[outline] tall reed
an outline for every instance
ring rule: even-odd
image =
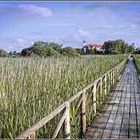
[[[72,58],[68,57],[56,58],[0,58],[0,136],[3,138],[13,138],[15,137],[29,127],[46,115],[67,99],[86,86],[92,82],[104,73],[113,67],[125,58],[125,56],[115,56],[100,56],[88,57]],[[52,130],[57,120],[57,118],[51,121],[46,127],[42,128],[38,134],[38,137],[50,137],[51,135],[50,129]],[[71,118],[73,125],[76,123],[76,120],[72,120],[72,111],[71,114]],[[72,130],[76,132],[76,127]]]

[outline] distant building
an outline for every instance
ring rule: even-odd
[[[82,48],[84,54],[87,54],[89,50],[94,49],[96,51],[94,52],[101,53],[105,53],[105,48],[104,50],[103,45],[93,44],[84,44],[84,46]]]
[[[81,53],[81,49],[79,48],[75,48],[75,51],[80,54]]]
[[[77,53],[84,54],[89,54],[89,51],[92,50],[97,54],[104,54],[105,52],[105,48],[104,50],[103,45],[93,44],[87,44],[86,41],[83,41],[83,45],[81,49],[79,48],[75,48],[75,50]]]

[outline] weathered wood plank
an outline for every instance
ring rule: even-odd
[[[137,74],[134,64],[132,60],[130,60],[127,65],[123,73],[120,78],[118,85],[122,85],[117,88],[118,86],[114,89],[113,94],[115,96],[110,97],[111,100],[108,103],[106,111],[100,114],[101,118],[99,118],[98,122],[93,124],[92,129],[94,132],[91,131],[90,134],[94,138],[140,138],[140,90],[140,85]],[[114,78],[113,77],[112,71],[110,71],[110,79]],[[114,106],[113,104],[114,98],[115,99]],[[119,92],[116,94],[117,90]],[[116,97],[116,98],[113,97],[117,96]]]
[[[119,138],[120,131],[122,120],[123,108],[124,107],[119,105],[122,100],[122,95],[123,95],[122,92],[121,93],[121,94],[118,94],[119,100],[118,105],[118,109],[116,113],[116,116],[113,127],[111,134],[111,138]],[[123,89],[120,91],[124,91],[123,90],[124,86],[122,83],[120,89]]]
[[[70,127],[70,103],[67,102],[66,109],[65,113],[66,111],[66,118],[64,122],[64,131],[65,135],[64,138],[69,139],[70,139],[70,132],[71,134]]]
[[[33,133],[43,126],[44,125],[55,116],[65,108],[68,102],[66,102],[64,103],[58,107],[58,108],[53,111],[47,116],[42,119],[37,123],[30,128],[28,129],[23,133],[16,138],[19,139],[25,139],[29,137],[31,133]]]
[[[93,114],[94,112],[93,117],[96,113],[96,84],[94,84],[92,91],[93,104]]]
[[[107,123],[109,119],[110,113],[111,115],[112,108],[112,104],[110,104],[107,109],[102,116],[101,120],[101,124],[97,125],[99,124],[96,125],[97,129],[97,130],[94,134],[93,136],[97,138],[101,138],[106,127]],[[113,95],[110,99],[109,97],[107,103],[108,101],[108,103],[112,101],[112,100],[115,101],[117,97],[118,94],[113,94]],[[118,89],[120,85],[117,85],[117,87]]]
[[[110,103],[112,104],[112,109],[110,115],[110,116],[105,129],[106,129],[107,127],[108,131],[107,129],[108,132],[106,133],[106,130],[104,130],[104,132],[102,136],[102,138],[113,138],[111,137],[115,138],[116,137],[116,133],[117,131],[115,130],[119,128],[117,128],[118,126],[118,121],[116,124],[115,121],[117,116],[118,108],[119,110],[119,105],[118,105],[120,101],[120,96],[122,95],[118,93],[120,92],[116,92],[116,99],[111,101]],[[117,88],[120,89],[121,89],[123,85],[122,84],[118,84],[121,85]]]
[[[55,139],[57,136],[59,132],[59,131],[63,124],[66,118],[67,112],[65,110],[58,124],[57,125],[57,126],[53,134],[52,139]]]
[[[84,92],[82,95],[82,102],[81,109],[82,107],[81,111],[82,109],[81,116],[82,121],[81,119],[81,121],[82,125],[81,123],[82,129],[82,136],[85,135],[86,129],[86,95]]]

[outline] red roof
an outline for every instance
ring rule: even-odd
[[[79,48],[74,48],[76,52],[80,53],[81,51],[81,49]]]
[[[79,48],[75,48],[75,50],[82,50]]]
[[[88,44],[83,47],[94,48],[101,48],[99,49],[103,48],[103,45],[93,44]]]
[[[95,48],[102,48],[103,46],[104,45],[99,45],[95,44]]]

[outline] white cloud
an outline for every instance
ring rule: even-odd
[[[87,30],[85,30],[79,29],[78,32],[79,33],[75,36],[78,36],[82,42],[84,40],[88,42],[93,42],[95,38],[95,37],[92,33]]]
[[[10,39],[10,42],[6,42],[8,43],[4,45],[7,46],[7,51],[15,51],[13,50],[17,51],[20,51],[24,48],[30,47],[32,44],[31,40],[26,39],[22,38],[19,38],[15,39]]]
[[[78,47],[82,47],[83,43],[82,43],[84,40],[88,43],[94,43],[96,38],[97,37],[93,35],[90,31],[84,29],[80,29],[78,30],[74,33],[68,36],[63,38],[59,38],[59,43],[60,43],[64,46]]]
[[[16,45],[17,43],[17,46],[25,47],[27,44],[27,40],[26,42],[23,38],[19,38],[14,41],[15,43]]]
[[[53,23],[49,24],[45,24],[48,26],[75,26],[75,24],[71,23]]]
[[[42,18],[46,18],[51,16],[52,14],[52,13],[51,9],[50,9],[46,7],[39,6],[31,4],[21,4],[14,7],[15,6],[6,6],[1,8],[0,11],[1,14],[5,14],[5,13],[9,16],[11,16],[22,19],[31,19]]]
[[[25,4],[17,6],[23,11],[28,13],[29,14],[35,15],[41,17],[46,18],[44,17],[48,17],[52,15],[52,11],[49,9],[45,7],[41,7],[29,4]]]
[[[28,47],[34,44],[34,42],[26,39],[20,38],[19,38],[14,41],[13,42],[19,46],[24,47]]]
[[[15,48],[13,46],[9,46],[10,51],[11,50]]]
[[[110,9],[106,7],[98,7],[100,8],[95,8],[97,9],[93,10],[93,12],[103,14],[109,14],[110,13]]]
[[[138,25],[134,23],[130,25],[131,30],[132,29],[136,29],[137,27],[140,28],[137,26]]]
[[[24,43],[24,39],[20,38],[18,38],[17,41],[19,43]]]

